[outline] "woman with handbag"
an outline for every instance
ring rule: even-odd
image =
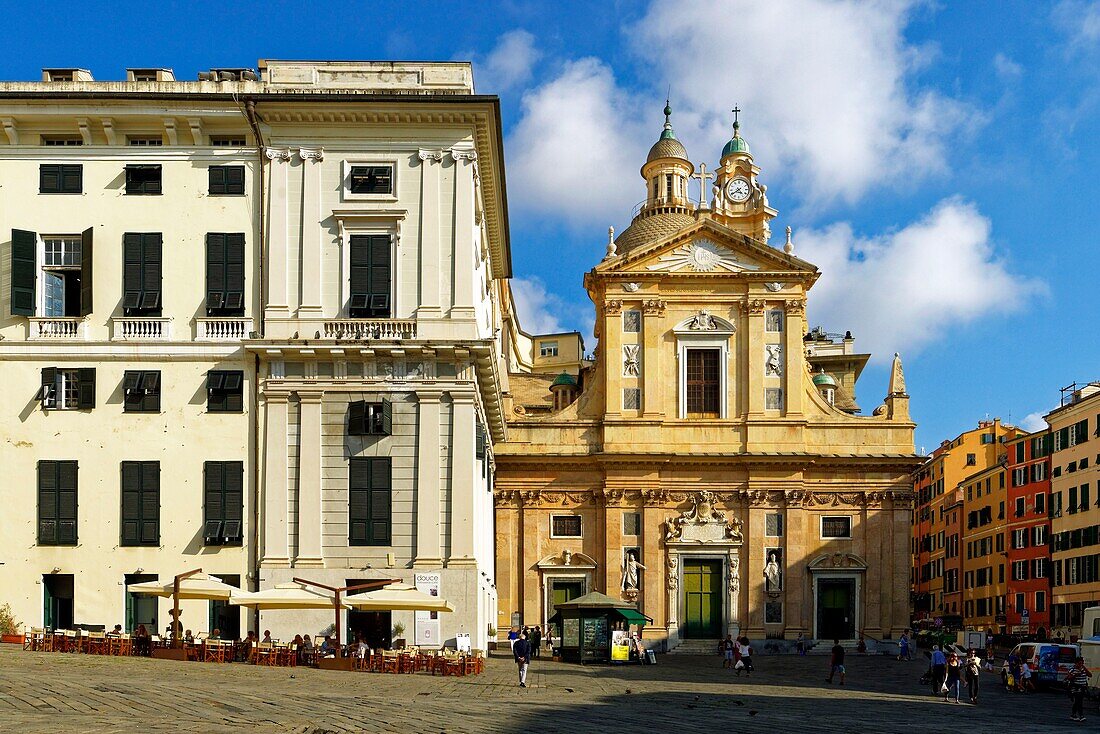
[[[955,703],[960,703],[960,695],[962,667],[956,653],[952,652],[947,658],[946,671],[946,678],[941,691],[944,697],[944,702],[948,702],[949,696],[953,693]]]

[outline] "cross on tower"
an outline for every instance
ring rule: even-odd
[[[706,191],[707,180],[714,178],[714,173],[707,173],[705,163],[699,163],[699,172],[691,175],[691,177],[700,180],[700,189],[699,208],[703,209],[707,208],[705,191]]]
[[[738,116],[741,109],[736,104],[735,106],[731,111],[734,113],[735,117],[734,123],[735,125],[739,124],[738,120]]]

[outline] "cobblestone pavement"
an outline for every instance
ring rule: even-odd
[[[584,667],[538,660],[532,665],[527,689],[517,688],[515,666],[506,658],[490,658],[484,675],[461,678],[344,672],[176,662],[159,660],[24,652],[17,646],[0,645],[0,732],[127,732],[270,732],[304,734],[347,732],[586,732],[595,731],[716,732],[728,730],[843,732],[941,732],[1071,731],[1100,724],[1095,704],[1089,704],[1090,721],[1083,726],[1069,721],[1069,700],[1063,693],[1009,694],[1000,689],[993,674],[986,674],[979,706],[945,704],[918,684],[921,662],[902,663],[886,658],[851,656],[844,688],[824,682],[827,657],[756,657],[757,673],[743,679],[721,669],[718,657],[660,656],[658,666]]]

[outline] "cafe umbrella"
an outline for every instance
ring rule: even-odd
[[[231,600],[233,596],[242,593],[240,589],[225,583],[215,576],[204,574],[200,568],[176,576],[170,582],[151,581],[131,584],[126,587],[130,593],[162,597],[171,597],[173,601],[172,615],[173,624],[172,647],[179,648],[182,641],[179,631],[179,603],[180,599],[195,600]]]

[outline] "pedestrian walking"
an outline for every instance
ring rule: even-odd
[[[1085,665],[1083,657],[1077,657],[1074,666],[1067,675],[1067,685],[1072,702],[1071,713],[1071,720],[1081,722],[1086,720],[1083,709],[1084,701],[1088,688],[1088,683],[1091,673]]]
[[[801,632],[799,632],[796,642],[796,648],[798,656],[806,656],[806,650],[804,634]]]
[[[536,625],[531,631],[530,644],[531,653],[534,658],[538,658],[540,656],[540,652],[542,637],[542,633],[541,626]]]
[[[723,657],[723,668],[727,668],[732,669],[734,665],[734,658],[735,644],[731,635],[727,635],[726,639],[720,642],[719,649]]]
[[[530,644],[525,633],[521,632],[519,637],[515,642],[512,647],[514,659],[518,666],[519,682],[519,687],[526,688],[526,679],[531,657],[531,649]]]
[[[749,677],[754,669],[752,658],[752,650],[747,636],[743,636],[737,640],[736,648],[738,653],[738,659],[735,666],[738,677],[743,669]]]
[[[971,704],[977,704],[978,698],[979,686],[978,682],[981,668],[981,660],[976,657],[976,651],[973,649],[969,649],[964,665],[964,671],[966,678],[968,694]]]
[[[956,653],[952,652],[947,658],[945,683],[946,689],[943,694],[943,698],[944,702],[948,702],[950,696],[953,694],[955,703],[960,703],[960,697],[962,666]]]
[[[904,630],[899,641],[899,654],[897,659],[900,661],[902,660],[911,661],[910,640],[908,630]]]
[[[830,673],[825,682],[832,683],[834,674],[839,674],[839,684],[844,686],[846,673],[845,664],[845,656],[846,652],[843,646],[841,646],[838,639],[834,639],[834,645],[831,650],[830,667]]]
[[[933,695],[940,695],[946,679],[946,665],[947,661],[946,657],[938,645],[934,645],[931,657],[931,686]]]

